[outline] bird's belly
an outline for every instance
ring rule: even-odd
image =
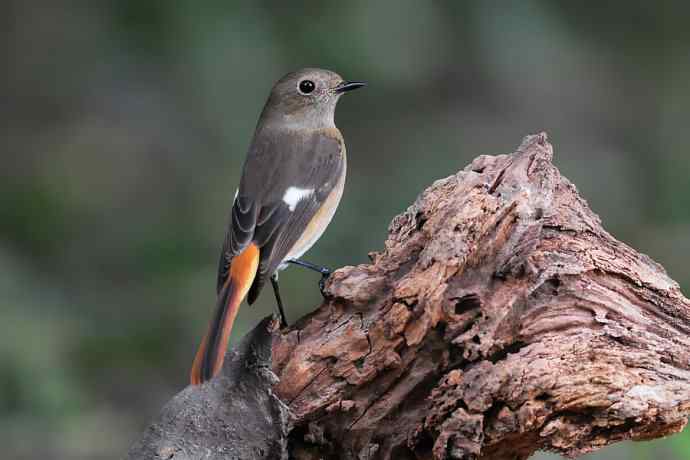
[[[335,213],[343,193],[345,182],[345,165],[343,165],[343,173],[337,184],[328,196],[321,207],[312,218],[299,240],[295,243],[282,262],[293,259],[298,259],[311,248],[322,235],[331,221]],[[286,264],[282,263],[279,269],[284,269]]]

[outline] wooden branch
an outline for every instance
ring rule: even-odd
[[[270,401],[274,393],[289,407],[290,421],[275,422],[278,428],[263,434],[287,449],[282,458],[305,459],[525,459],[541,448],[573,457],[621,440],[658,438],[682,430],[690,412],[690,303],[660,265],[610,236],[570,182],[552,165],[552,149],[544,134],[527,137],[512,155],[482,156],[458,174],[433,183],[407,211],[393,220],[383,252],[371,254],[372,264],[339,269],[328,281],[329,300],[289,329],[273,335],[272,368],[280,382],[260,389]],[[188,398],[166,410],[176,419],[187,420],[186,412],[195,412],[194,441],[203,447],[205,433],[224,431],[199,414],[197,396],[207,389],[185,389]],[[211,413],[234,411],[238,405],[230,396],[212,401]],[[208,385],[228,393],[238,380],[221,379]],[[281,458],[258,454],[252,458]]]

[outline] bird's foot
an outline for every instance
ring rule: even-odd
[[[321,275],[321,279],[320,279],[318,284],[319,288],[321,294],[324,299],[328,297],[327,292],[326,294],[325,288],[326,282],[332,273],[331,270],[325,267],[322,267],[320,271]]]
[[[287,263],[291,263],[317,272],[321,274],[321,278],[319,282],[319,288],[321,293],[324,298],[328,297],[325,291],[325,285],[328,278],[332,273],[330,269],[326,267],[320,266],[312,263],[297,259],[292,259],[287,261]]]

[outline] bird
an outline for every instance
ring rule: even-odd
[[[305,68],[285,75],[275,83],[261,113],[245,160],[239,185],[232,203],[226,236],[223,243],[219,261],[216,286],[217,298],[215,310],[206,333],[197,350],[190,373],[191,384],[197,385],[212,379],[221,369],[234,320],[245,297],[250,305],[255,302],[266,281],[271,280],[282,327],[287,325],[278,283],[278,272],[293,264],[315,270],[322,275],[319,285],[322,293],[330,270],[300,259],[323,234],[333,217],[343,194],[346,175],[346,150],[344,140],[334,121],[336,105],[342,95],[366,85],[363,81],[346,81],[335,72],[314,68]]]

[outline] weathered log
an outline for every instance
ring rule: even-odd
[[[262,389],[270,399],[274,392],[289,409],[290,418],[264,434],[287,446],[282,458],[309,459],[525,459],[537,450],[549,450],[573,457],[621,440],[658,438],[682,430],[690,413],[690,303],[661,266],[612,237],[566,178],[552,164],[552,149],[544,134],[528,136],[514,154],[479,157],[463,171],[432,184],[407,211],[393,220],[383,252],[371,254],[372,264],[341,268],[332,275],[327,286],[328,299],[315,311],[272,337],[272,369],[280,381]],[[198,407],[194,392],[203,393],[203,388],[183,391],[189,397],[172,417],[176,420]],[[206,421],[201,414],[191,425],[194,445],[204,446]],[[225,412],[237,403],[224,398],[216,401]],[[232,379],[210,383],[221,393]],[[281,458],[272,455],[240,458]]]

